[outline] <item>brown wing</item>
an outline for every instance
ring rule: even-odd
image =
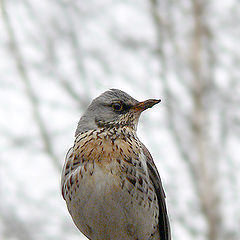
[[[157,169],[153,161],[153,159],[150,153],[143,143],[142,148],[144,153],[147,158],[147,163],[148,171],[150,178],[152,181],[157,195],[159,206],[159,226],[160,240],[171,240],[171,236],[170,225],[168,217],[166,205],[165,198],[166,197],[164,191],[159,174]]]
[[[66,155],[64,165],[62,170],[61,181],[61,185],[62,195],[65,201],[66,195],[66,191],[67,189],[65,185],[66,180],[69,178],[70,168],[72,167],[73,151],[73,147],[71,147],[68,151]]]

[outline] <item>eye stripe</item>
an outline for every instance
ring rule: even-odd
[[[122,114],[123,113],[127,112],[132,106],[133,105],[125,104],[124,102],[120,101],[114,101],[116,102],[112,102],[112,104],[110,106],[114,111]],[[120,104],[121,106],[121,108],[117,109],[115,104]]]

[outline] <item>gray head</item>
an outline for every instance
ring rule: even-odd
[[[138,101],[126,93],[120,90],[116,89],[111,89],[101,94],[99,97],[98,97],[93,100],[87,109],[85,113],[80,119],[76,132],[75,136],[82,132],[99,128],[103,128],[120,127],[126,126],[130,127],[134,130],[136,130],[137,125],[139,117],[142,111],[160,102],[160,100],[151,99],[141,102]]]

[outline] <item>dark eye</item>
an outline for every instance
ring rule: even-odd
[[[116,111],[121,111],[123,108],[123,104],[120,102],[116,102],[112,104],[112,108]]]

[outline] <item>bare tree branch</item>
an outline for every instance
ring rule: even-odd
[[[2,9],[3,20],[9,39],[9,43],[11,51],[15,60],[16,66],[19,73],[20,78],[23,83],[25,87],[27,96],[32,107],[32,113],[39,131],[41,139],[43,143],[45,151],[46,151],[55,167],[60,171],[61,167],[61,166],[55,153],[54,152],[49,134],[42,117],[40,113],[39,104],[39,102],[37,98],[31,85],[31,82],[28,75],[27,70],[24,65],[24,60],[18,45],[17,44],[15,33],[13,30],[8,14],[6,10],[6,3],[2,0],[2,5],[3,11]]]

